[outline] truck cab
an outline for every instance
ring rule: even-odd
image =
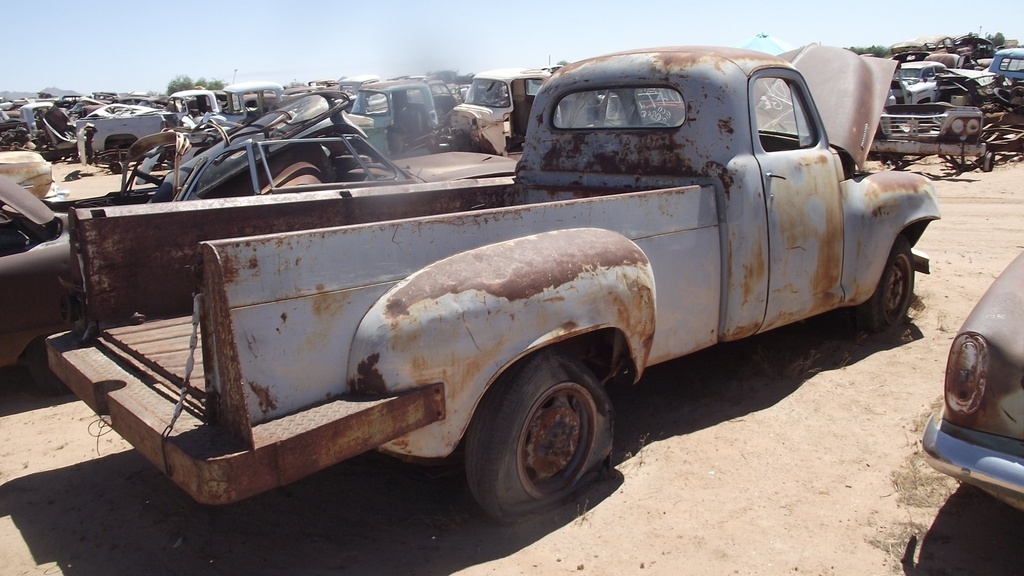
[[[374,147],[394,158],[429,151],[430,136],[438,124],[438,115],[431,87],[422,80],[390,80],[370,83],[358,89],[349,117],[351,121],[363,131]]]
[[[540,69],[499,69],[482,72],[474,76],[463,103],[454,107],[451,114],[450,127],[453,148],[478,151],[505,156],[510,152],[520,151],[527,132],[528,122],[534,100],[541,86],[550,75],[548,71]]]

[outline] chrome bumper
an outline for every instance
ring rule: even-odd
[[[1017,500],[1024,496],[1024,460],[1020,457],[970,443],[950,435],[941,429],[945,424],[937,413],[930,418],[922,438],[922,446],[928,463],[938,471],[993,493],[1007,496]]]

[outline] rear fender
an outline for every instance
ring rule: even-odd
[[[573,229],[544,233],[485,246],[451,256],[422,269],[390,289],[371,308],[356,331],[348,364],[347,384],[350,392],[370,394],[392,393],[437,382],[444,382],[446,419],[391,442],[382,449],[393,453],[429,458],[446,456],[457,446],[485,389],[507,368],[524,355],[552,343],[595,330],[612,327],[622,333],[638,374],[646,364],[654,333],[655,304],[654,277],[647,257],[637,245],[619,234],[602,229]]]
[[[844,182],[844,217],[845,239],[843,284],[847,305],[859,304],[870,298],[877,285],[896,237],[903,233],[913,247],[929,223],[940,218],[938,203],[933,184],[918,174],[895,172],[880,172],[857,179]],[[915,255],[915,269],[926,273],[928,267],[926,258],[919,253]]]

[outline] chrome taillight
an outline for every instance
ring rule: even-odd
[[[979,333],[967,332],[957,335],[951,347],[946,367],[945,382],[946,419],[954,423],[962,422],[966,418],[974,414],[981,406],[985,394],[988,368],[988,352],[986,340]]]

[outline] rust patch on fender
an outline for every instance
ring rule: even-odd
[[[359,362],[357,366],[357,375],[353,378],[349,380],[348,385],[351,391],[356,394],[367,394],[380,395],[386,393],[386,384],[381,374],[377,368],[380,358],[380,353],[373,353],[365,359]]]
[[[600,230],[591,230],[584,233],[577,231],[559,231],[522,238],[461,253],[432,266],[393,293],[386,306],[386,316],[393,319],[409,313],[409,308],[418,302],[437,299],[447,294],[455,294],[475,290],[512,301],[527,299],[548,289],[562,285],[575,279],[588,270],[647,264],[647,257],[636,245],[611,232]]]

